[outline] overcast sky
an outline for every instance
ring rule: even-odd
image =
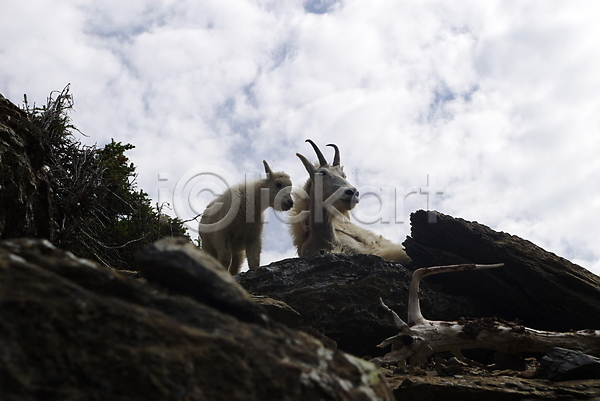
[[[311,138],[332,158],[331,142],[338,144],[348,178],[364,195],[354,215],[370,229],[400,243],[410,232],[409,213],[428,206],[450,215],[470,220],[525,238],[600,275],[600,19],[600,3],[588,1],[280,1],[209,0],[137,1],[0,1],[0,93],[18,105],[26,93],[31,103],[43,104],[50,93],[70,83],[75,102],[72,122],[89,137],[79,137],[84,143],[102,146],[112,138],[137,146],[127,154],[137,167],[138,185],[156,201],[173,202],[174,190],[179,194],[177,214],[184,220],[200,213],[210,198],[207,172],[218,173],[234,183],[263,172],[261,160],[266,159],[274,170],[286,170],[298,186],[308,177],[295,152],[317,160],[305,139]],[[265,228],[263,264],[295,255],[286,227],[272,212]],[[435,200],[418,192],[427,182],[442,192]],[[370,223],[381,216],[385,222]]]

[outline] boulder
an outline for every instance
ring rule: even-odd
[[[358,356],[373,356],[382,355],[384,351],[376,346],[384,339],[397,333],[397,329],[380,305],[380,297],[401,316],[405,317],[407,313],[408,289],[412,271],[400,264],[387,261],[372,255],[326,254],[307,258],[294,258],[272,263],[266,266],[240,273],[236,278],[241,285],[253,294],[267,296],[284,302],[300,314],[302,326],[311,326],[335,341],[340,349]],[[421,287],[422,297],[421,304],[424,315],[431,319],[457,319],[462,316],[486,316],[490,311],[479,308],[478,303],[470,297],[445,294],[424,281]]]
[[[565,401],[582,400],[593,401],[597,400],[600,394],[600,380],[586,380],[555,383],[545,380],[523,378],[509,371],[502,371],[493,375],[469,374],[459,374],[447,377],[437,376],[396,374],[388,373],[388,379],[397,400],[426,401],[513,401],[532,400]]]
[[[537,372],[538,377],[554,381],[576,380],[595,379],[600,379],[600,358],[599,358],[577,351],[557,347],[540,359],[540,366]]]
[[[44,158],[47,152],[42,132],[36,125],[29,121],[25,112],[0,95],[0,161],[0,227],[0,239],[28,236],[43,237],[49,238],[52,234],[52,209],[51,200],[52,192],[47,172],[44,166]]]
[[[200,250],[187,239],[182,237],[178,238],[167,237],[160,240],[142,250],[137,256],[139,269],[143,277],[152,282],[178,293],[187,295],[202,303],[232,315],[243,321],[258,323],[263,322],[266,317],[266,312],[233,278],[216,259],[206,252]]]
[[[203,279],[212,292],[210,297],[197,296],[167,281],[155,280],[153,284],[82,259],[56,248],[46,240],[17,239],[0,242],[0,302],[2,314],[0,321],[0,399],[9,401],[50,399],[73,400],[316,400],[393,400],[390,388],[374,365],[337,350],[326,347],[312,336],[261,317],[256,323],[249,317],[261,310],[249,296],[240,295],[240,288],[214,272],[202,272],[200,250],[178,249],[172,241],[168,247],[156,246],[143,257],[140,264],[154,264],[153,269],[173,270],[175,275],[190,269]],[[226,302],[218,301],[225,294],[238,294]],[[175,266],[179,261],[186,265],[179,273]],[[167,264],[165,257],[175,257]]]
[[[477,300],[480,307],[488,311],[486,316],[495,316],[509,320],[520,320],[526,326],[542,330],[557,331],[600,329],[600,277],[583,268],[537,246],[529,241],[507,233],[495,231],[484,225],[449,216],[436,212],[417,211],[411,215],[411,236],[403,243],[413,262],[411,268],[462,263],[504,263],[504,267],[480,272],[461,272],[442,274],[429,277],[424,281],[436,284],[440,290],[452,294],[467,295]],[[432,212],[435,218],[430,220]]]
[[[256,295],[251,296],[257,303],[263,307],[270,318],[276,321],[284,324],[292,328],[299,328],[301,324],[301,315],[296,311],[284,302],[266,296]]]

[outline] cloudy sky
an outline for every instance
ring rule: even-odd
[[[87,137],[79,138],[85,143],[103,145],[112,139],[136,145],[129,155],[139,171],[138,183],[155,201],[168,202],[177,209],[169,211],[186,220],[201,212],[219,186],[262,173],[262,159],[269,161],[273,169],[289,172],[295,185],[301,185],[308,176],[295,152],[317,159],[305,139],[310,137],[331,157],[327,143],[338,143],[349,180],[365,194],[354,216],[367,227],[400,243],[410,232],[409,213],[427,207],[519,236],[600,274],[600,15],[600,3],[585,1],[345,1],[325,0],[291,1],[147,0],[0,1],[0,93],[19,105],[26,93],[30,101],[43,104],[50,93],[70,83],[75,102],[72,121]],[[296,254],[284,223],[271,212],[265,230],[263,264]],[[419,192],[427,186],[443,193],[434,198]]]

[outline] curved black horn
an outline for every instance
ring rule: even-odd
[[[340,157],[339,148],[334,144],[328,144],[325,146],[330,146],[334,148],[335,149],[335,153],[333,162],[333,166],[339,166],[340,164]]]
[[[320,165],[320,166],[324,166],[328,164],[325,158],[320,150],[317,146],[312,140],[308,139],[306,139],[306,142],[310,143],[314,149],[319,161]]]

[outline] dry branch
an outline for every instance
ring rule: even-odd
[[[463,318],[458,321],[431,321],[424,318],[421,313],[418,296],[420,280],[424,277],[433,274],[446,272],[484,269],[500,267],[504,264],[484,265],[466,264],[462,265],[441,266],[417,269],[414,273],[411,281],[408,304],[408,325],[381,300],[381,304],[392,317],[400,333],[383,341],[378,347],[385,347],[391,344],[393,350],[375,361],[403,365],[408,362],[411,368],[424,365],[428,357],[436,353],[450,351],[460,360],[467,361],[460,350],[479,348],[514,354],[521,352],[547,352],[555,347],[559,347],[576,350],[595,355],[600,355],[600,330],[584,330],[573,332],[554,332],[535,330],[516,323],[494,318]]]

